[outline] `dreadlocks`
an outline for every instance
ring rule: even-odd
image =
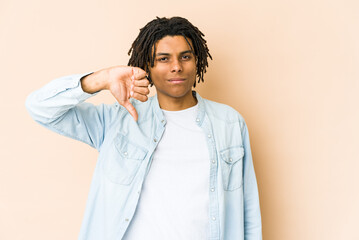
[[[149,74],[149,63],[152,68],[154,66],[154,62],[156,50],[156,42],[166,36],[183,36],[186,40],[190,47],[196,57],[196,63],[198,82],[204,81],[204,74],[208,65],[207,58],[213,59],[209,52],[204,35],[198,28],[194,26],[186,19],[181,17],[163,18],[158,17],[146,24],[146,26],[141,29],[139,34],[133,43],[128,53],[131,56],[127,65],[145,69]],[[188,40],[189,38],[192,42],[194,50]],[[149,76],[150,83],[153,84]],[[196,86],[196,82],[194,82],[194,87]]]

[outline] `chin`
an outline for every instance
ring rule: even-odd
[[[182,98],[187,96],[188,95],[192,94],[192,90],[188,91],[176,91],[166,92],[162,92],[159,94],[174,98]]]

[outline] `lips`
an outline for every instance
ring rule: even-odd
[[[174,83],[180,83],[185,81],[185,79],[183,78],[172,78],[168,80],[169,82]]]

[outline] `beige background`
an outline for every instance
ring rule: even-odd
[[[196,88],[204,97],[231,105],[243,115],[249,127],[255,167],[259,186],[264,240],[351,240],[358,239],[359,195],[358,191],[359,169],[358,123],[359,81],[359,4],[357,0],[332,1],[328,0],[216,1],[164,1],[66,0],[56,1],[34,0],[30,1],[0,0],[0,32],[1,106],[0,129],[0,239],[34,239],[39,240],[76,239],[80,228],[97,152],[86,145],[50,132],[31,120],[24,107],[26,95],[58,76],[97,70],[104,67],[128,63],[127,52],[139,29],[156,16],[169,16],[179,15],[187,18],[204,32],[213,58],[205,82]],[[91,102],[114,102],[113,98],[107,93],[100,93]]]

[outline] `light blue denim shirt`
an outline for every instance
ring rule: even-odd
[[[78,240],[120,240],[124,235],[134,215],[140,196],[142,186],[150,167],[154,151],[160,141],[166,126],[166,120],[161,110],[156,95],[144,103],[131,99],[132,103],[137,110],[139,117],[137,123],[126,109],[117,103],[110,105],[102,104],[97,106],[83,101],[94,95],[86,93],[82,90],[80,80],[85,74],[67,76],[56,79],[28,96],[26,106],[30,114],[35,121],[55,132],[84,142],[98,150],[99,154],[90,189],[83,221]],[[195,122],[203,129],[206,136],[210,159],[210,172],[209,209],[209,240],[262,240],[260,208],[257,185],[251,153],[247,126],[241,115],[229,106],[201,98],[198,93],[193,92],[198,101],[198,115]]]

